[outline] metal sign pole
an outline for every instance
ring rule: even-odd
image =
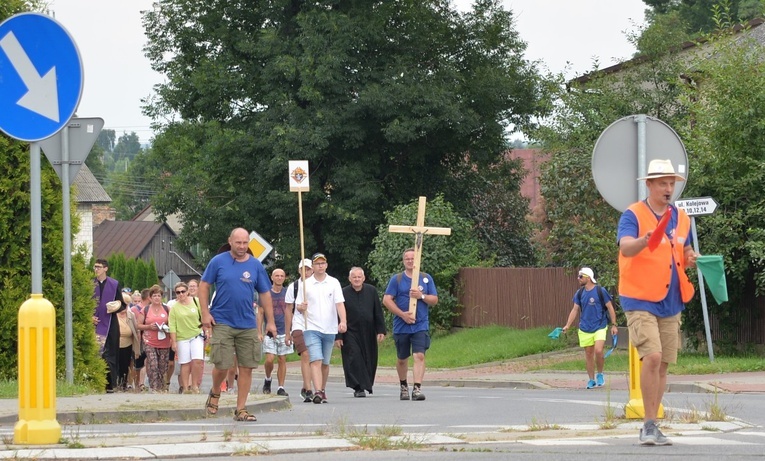
[[[42,260],[41,215],[41,151],[39,143],[35,142],[30,144],[30,182],[31,214],[31,267],[32,271],[31,290],[31,294],[42,294]]]
[[[705,330],[708,353],[711,362],[714,362],[714,357],[708,310],[705,291],[704,279],[701,270],[697,267],[697,271],[702,308]],[[693,241],[694,249],[697,254],[700,254],[698,240],[698,236],[696,228],[695,216],[691,216],[691,230],[694,237]]]
[[[70,184],[69,177],[69,127],[65,126],[61,132],[61,148],[62,172],[61,179],[62,183],[63,219],[63,254],[64,276],[64,304],[65,312],[64,316],[65,324],[65,359],[66,379],[67,383],[72,384],[74,379],[73,372],[73,336],[72,313],[72,295],[71,246]]]

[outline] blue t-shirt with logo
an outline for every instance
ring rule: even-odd
[[[230,252],[225,252],[217,255],[210,260],[202,276],[202,281],[215,286],[215,295],[209,310],[216,323],[239,329],[257,328],[256,316],[253,304],[255,300],[255,293],[268,293],[271,288],[271,282],[265,270],[259,260],[251,256],[245,261],[239,262],[234,259]]]
[[[578,289],[573,298],[573,302],[580,306],[580,319],[579,330],[590,334],[607,327],[609,320],[607,307],[601,304],[598,290],[601,290],[603,300],[606,304],[613,299],[606,290],[596,284],[592,290],[582,289],[581,294]]]
[[[393,330],[394,334],[409,334],[429,330],[429,308],[428,304],[421,300],[417,300],[416,320],[414,324],[408,324],[398,316],[393,316]],[[405,312],[409,311],[410,290],[412,279],[404,273],[401,273],[399,282],[399,274],[393,275],[385,291],[385,295],[391,295],[399,309]],[[437,295],[436,286],[431,276],[426,273],[420,273],[420,287],[424,295]]]

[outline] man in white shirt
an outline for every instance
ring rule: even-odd
[[[339,281],[326,273],[327,267],[327,259],[323,253],[315,253],[312,258],[313,276],[306,280],[304,291],[300,291],[296,302],[297,310],[306,317],[306,327],[303,334],[310,358],[311,377],[314,391],[313,402],[316,404],[327,403],[325,388],[329,373],[329,365],[336,334],[346,332],[347,326],[343,292]]]
[[[295,302],[299,290],[302,291],[302,279],[308,279],[313,275],[312,262],[310,259],[304,259],[299,263],[298,272],[299,272],[298,279],[290,284],[286,289],[285,302],[293,312],[290,329],[291,329],[292,341],[295,351],[300,357],[300,363],[303,386],[301,389],[301,396],[304,402],[308,403],[313,401],[313,394],[310,381],[311,376],[309,356],[303,335],[303,331],[305,328],[305,319],[302,314],[295,308]]]

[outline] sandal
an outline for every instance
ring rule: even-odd
[[[233,419],[236,421],[240,421],[253,422],[258,420],[255,416],[256,415],[251,414],[245,409],[240,409],[235,411],[235,414]]]
[[[206,416],[216,416],[218,411],[218,404],[220,397],[220,393],[215,393],[211,390],[208,395],[205,406]],[[212,399],[217,399],[216,403],[212,403]]]

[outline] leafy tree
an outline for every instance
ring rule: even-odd
[[[685,70],[682,60],[676,57],[669,41],[656,39],[644,42],[653,46],[641,59],[626,64],[618,74],[595,73],[565,84],[562,75],[551,81],[550,91],[554,110],[538,129],[530,130],[531,137],[540,142],[551,159],[543,164],[541,188],[545,201],[546,216],[541,224],[547,239],[541,247],[542,263],[574,267],[586,264],[595,267],[600,272],[599,280],[606,286],[615,286],[617,278],[616,253],[616,227],[620,213],[615,210],[602,199],[592,179],[591,166],[592,149],[601,133],[614,121],[632,114],[646,114],[659,118],[675,128],[684,123],[686,111],[679,99],[682,90],[678,76]],[[635,43],[641,36],[636,33],[628,37]],[[671,37],[675,30],[667,29],[666,34]]]
[[[29,245],[31,235],[30,198],[30,154],[28,144],[15,141],[0,133],[0,160],[6,169],[0,180],[0,336],[7,339],[0,344],[0,379],[13,379],[18,376],[17,351],[18,313],[20,305],[28,299],[31,292],[31,273]],[[41,159],[42,168],[41,175],[42,248],[43,294],[56,308],[56,367],[58,377],[63,379],[65,373],[64,300],[63,271],[63,207],[60,182],[48,162]],[[105,374],[105,364],[99,356],[93,332],[92,317],[94,308],[92,274],[81,252],[75,252],[72,257],[72,308],[74,375],[76,382],[103,389]],[[11,0],[0,3],[0,21],[18,12],[39,10],[42,3]],[[79,222],[72,206],[72,235],[76,234]]]
[[[532,266],[535,262],[535,251],[530,241],[532,229],[531,224],[526,218],[528,212],[529,200],[521,195],[520,186],[527,173],[520,159],[508,159],[483,169],[462,167],[455,169],[454,178],[463,184],[462,189],[470,191],[469,195],[452,199],[465,204],[461,207],[466,215],[474,224],[477,237],[484,245],[485,252],[481,255],[484,260],[493,260],[496,266]]]
[[[129,134],[124,132],[119,138],[113,150],[115,163],[117,163],[126,160],[130,161],[142,150],[138,136],[134,131]]]
[[[154,285],[159,283],[159,276],[157,272],[156,265],[154,258],[152,257],[148,265],[147,278],[145,288],[149,288]]]
[[[116,134],[115,130],[111,129],[104,129],[100,132],[95,144],[95,145],[99,146],[103,151],[108,152],[113,152],[116,142]]]
[[[696,35],[700,33],[708,33],[716,30],[717,26],[714,19],[715,12],[728,11],[732,17],[739,21],[745,21],[762,16],[765,12],[765,4],[760,0],[643,0],[646,5],[650,7],[648,16],[652,23],[664,15],[676,14],[683,24],[683,31],[689,34]],[[678,45],[682,42],[672,42]]]
[[[155,139],[147,165],[157,195],[151,201],[161,216],[181,211],[184,228],[180,243],[186,247],[199,242],[209,251],[224,243],[232,227],[241,225],[278,244],[280,255],[287,261],[296,261],[300,255],[296,195],[288,191],[287,166],[290,159],[309,160],[311,190],[303,196],[306,252],[325,251],[339,270],[366,259],[383,212],[420,195],[434,196],[441,192],[458,198],[470,194],[452,175],[467,153],[480,169],[498,162],[505,150],[505,128],[526,123],[538,112],[539,80],[535,67],[523,59],[524,45],[514,28],[512,13],[503,10],[499,0],[479,0],[470,13],[460,14],[445,0],[407,0],[388,2],[338,0],[309,2],[279,1],[240,5],[220,0],[199,3],[171,0],[157,3],[143,18],[149,42],[146,49],[154,69],[167,76],[146,112],[158,122],[169,120]]]
[[[457,315],[460,307],[458,303],[459,287],[456,282],[459,269],[463,267],[484,267],[491,266],[491,261],[484,260],[481,255],[486,253],[477,237],[470,221],[457,215],[452,206],[439,195],[427,203],[425,225],[435,227],[449,227],[452,231],[451,236],[434,236],[424,238],[421,268],[433,277],[438,291],[439,303],[429,311],[432,328],[448,330],[452,325],[452,318]],[[419,201],[416,200],[408,204],[399,206],[392,211],[385,214],[385,223],[377,227],[377,235],[374,239],[374,249],[369,256],[369,275],[380,291],[384,292],[392,275],[403,271],[402,255],[404,250],[414,246],[414,234],[389,233],[388,225],[403,225],[416,222]]]
[[[142,150],[129,165],[126,173],[115,171],[110,174],[107,189],[112,199],[111,205],[116,211],[117,220],[129,220],[150,204],[151,197],[155,194],[153,185],[157,182],[155,171],[147,161],[148,155]]]
[[[693,85],[685,88],[684,100],[689,106],[693,122],[683,131],[688,149],[692,154],[691,170],[687,196],[712,196],[720,205],[714,214],[698,219],[698,229],[701,254],[723,254],[728,285],[729,301],[719,306],[715,303],[709,303],[710,314],[717,318],[723,340],[715,343],[717,347],[731,346],[736,336],[732,334],[737,326],[749,320],[741,316],[739,307],[747,304],[753,288],[759,296],[765,293],[765,192],[762,187],[765,178],[763,146],[765,142],[765,76],[762,71],[762,45],[751,38],[735,37],[740,41],[737,46],[731,46],[731,34],[718,31],[714,36],[710,36],[713,59],[702,61],[693,76]],[[688,309],[687,323],[698,332],[703,327],[703,320],[699,309]],[[728,22],[724,15],[715,17],[720,24]]]

